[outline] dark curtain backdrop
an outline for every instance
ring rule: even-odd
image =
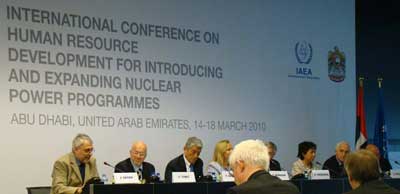
[[[366,78],[364,85],[366,117],[367,123],[368,139],[372,141],[373,136],[378,98],[377,90],[378,86],[376,80],[378,76],[383,76],[383,86],[386,120],[389,142],[389,151],[400,151],[400,58],[400,0],[356,0],[356,67],[357,77],[362,76]]]

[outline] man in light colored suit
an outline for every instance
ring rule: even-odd
[[[85,182],[95,177],[99,177],[95,159],[92,155],[93,151],[93,142],[89,136],[85,134],[79,134],[73,139],[72,146],[72,152],[68,153],[57,160],[54,164],[52,175],[52,183],[51,194],[81,194]]]

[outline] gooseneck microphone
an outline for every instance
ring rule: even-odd
[[[114,169],[115,171],[123,173],[124,171],[125,173],[125,171],[118,168],[112,165],[107,162],[103,162],[104,164],[105,165],[110,167]]]
[[[322,169],[322,164],[318,161],[316,161],[316,163],[319,167],[320,168]]]
[[[329,171],[333,173],[337,176],[340,177],[346,175],[342,173],[344,172],[339,172],[333,169],[328,167],[329,166],[325,166],[321,165],[321,163],[317,161],[316,164],[317,164],[322,168],[320,169],[324,169],[324,168]],[[331,175],[330,175],[331,177],[333,176]]]

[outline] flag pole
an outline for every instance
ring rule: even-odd
[[[359,84],[362,88],[363,86],[363,82],[365,78],[361,76],[359,78]]]
[[[377,78],[378,86],[378,106],[377,110],[375,127],[374,131],[374,143],[379,149],[380,153],[383,158],[387,160],[388,158],[388,145],[387,130],[385,121],[384,108],[383,98],[382,85],[383,80],[382,76]],[[382,170],[385,171],[390,170],[385,167],[386,168]]]
[[[378,77],[377,79],[378,83],[378,87],[381,88],[382,86],[383,78],[382,77]]]

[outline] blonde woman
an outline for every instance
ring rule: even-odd
[[[233,148],[231,143],[227,140],[221,140],[216,144],[213,157],[212,162],[210,162],[207,168],[208,175],[212,175],[213,173],[217,176],[220,176],[223,171],[230,171],[228,160]]]

